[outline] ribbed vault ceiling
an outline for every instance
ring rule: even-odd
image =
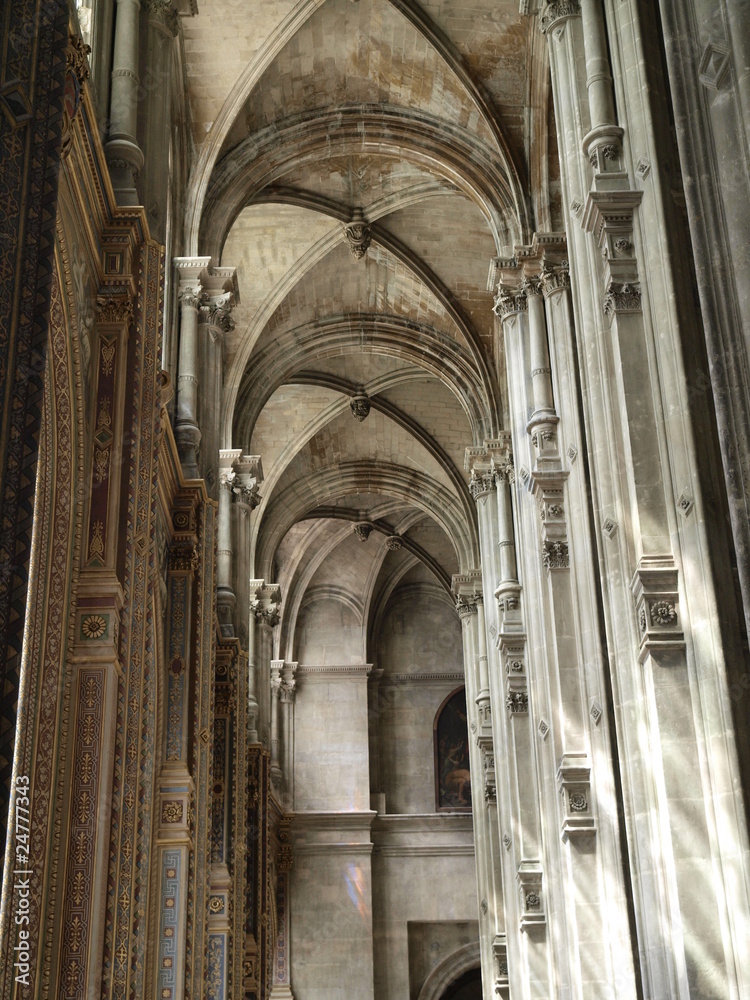
[[[511,254],[539,222],[549,227],[557,212],[548,159],[547,66],[516,0],[313,0],[257,2],[248,19],[244,0],[201,0],[200,16],[184,23],[196,162],[191,181],[185,230],[188,248],[237,267],[241,298],[225,348],[224,446],[263,456],[263,501],[253,516],[251,555],[255,577],[282,584],[283,611],[278,654],[292,660],[304,655],[313,610],[333,606],[362,638],[357,657],[368,658],[379,622],[392,602],[414,595],[447,601],[451,574],[470,570],[478,561],[476,517],[463,470],[464,449],[496,434],[505,423],[501,356],[486,282],[491,257]],[[356,213],[362,213],[372,242],[360,259],[352,253],[344,229]],[[368,417],[357,421],[349,403],[363,393],[371,403]],[[210,45],[213,31],[235,42],[217,54]],[[364,542],[353,529],[364,521],[372,527]],[[545,179],[530,196],[529,177]]]

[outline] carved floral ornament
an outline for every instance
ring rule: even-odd
[[[364,421],[369,414],[371,409],[371,403],[365,392],[360,392],[351,398],[350,403],[350,408],[353,416],[360,422]]]
[[[271,602],[265,604],[260,600],[257,599],[250,602],[250,611],[259,623],[273,628],[279,623],[280,617],[279,603]]]
[[[579,0],[554,0],[554,2],[548,2],[545,6],[540,17],[540,27],[543,33],[547,33],[555,27],[562,20],[575,16],[580,16],[581,11]]]
[[[614,313],[625,312],[637,312],[641,310],[641,291],[638,283],[630,283],[610,282],[605,295],[603,306],[605,315],[611,317]]]
[[[373,529],[372,522],[364,521],[353,524],[353,530],[360,542],[366,542],[368,539]]]
[[[493,307],[493,311],[497,316],[504,317],[520,312],[527,311],[528,306],[527,297],[524,291],[520,291],[505,285],[499,285],[497,290]]]
[[[66,56],[67,67],[63,100],[63,118],[61,148],[61,155],[64,159],[71,151],[73,138],[72,124],[80,106],[83,86],[89,76],[88,55],[91,51],[91,47],[84,43],[80,35],[71,33],[68,37],[68,46]]]
[[[144,8],[150,20],[163,24],[170,32],[173,36],[177,36],[179,29],[179,17],[177,12],[173,6],[171,0],[141,0],[142,7]]]
[[[474,468],[471,474],[470,481],[468,485],[468,489],[475,501],[481,497],[495,489],[495,470],[491,470],[478,474]]]
[[[117,294],[113,293],[99,294],[96,301],[98,322],[104,324],[127,324],[132,321],[134,311],[133,302],[127,293]]]
[[[361,209],[356,209],[353,214],[351,222],[344,229],[344,233],[346,240],[353,255],[357,259],[362,259],[365,255],[371,243],[371,228],[367,223]]]
[[[462,621],[466,620],[472,615],[477,614],[477,603],[464,596],[459,596],[456,600],[456,611]]]
[[[543,551],[543,560],[544,566],[548,569],[561,569],[569,567],[569,551],[567,542],[559,541],[545,541]]]

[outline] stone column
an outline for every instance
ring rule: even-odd
[[[288,807],[292,808],[294,792],[293,770],[294,762],[294,708],[296,685],[295,674],[298,666],[297,662],[287,662],[283,670],[280,690],[281,712],[281,765],[284,787],[287,794]]]
[[[487,638],[483,596],[480,592],[476,597],[477,631],[477,657],[478,689],[475,700],[478,712],[477,724],[480,734],[488,736],[491,732],[491,717],[489,671],[487,651]]]
[[[221,338],[231,326],[231,309],[239,300],[235,267],[211,267],[211,257],[177,257],[172,260],[178,280],[178,295],[180,302],[180,333],[178,363],[175,438],[186,478],[199,478],[203,471],[210,491],[216,486],[219,442],[219,399],[221,391],[221,345],[219,345],[219,363],[209,366],[211,376],[204,386],[205,392],[199,398],[201,364],[206,365],[208,331],[213,330],[214,338]],[[202,438],[201,413],[206,426],[208,451],[199,467],[198,456]]]
[[[504,934],[503,896],[497,847],[496,808],[496,790],[488,679],[486,700],[479,700],[478,693],[481,687],[479,650],[480,644],[478,607],[482,597],[480,571],[453,576],[452,588],[456,598],[456,609],[462,624],[468,719],[471,735],[469,740],[472,781],[472,806],[477,877],[478,907],[483,994],[485,1000],[496,1000],[496,990],[499,982],[494,946]],[[487,674],[486,637],[482,646],[485,650],[483,672]],[[482,715],[487,725],[482,729]],[[480,625],[484,629],[484,615]]]
[[[492,749],[484,740],[480,741],[487,771],[490,754],[494,765],[498,819],[504,850],[500,851],[504,891],[503,896],[505,940],[497,942],[497,967],[507,964],[509,987],[524,997],[549,990],[550,963],[546,930],[545,896],[534,750],[530,734],[529,698],[524,656],[525,641],[519,583],[501,580],[497,490],[498,471],[509,463],[510,436],[487,443],[484,448],[467,449],[467,463],[471,468],[470,490],[478,505],[483,591],[488,597],[486,626],[493,639],[490,679]],[[499,986],[509,988],[504,975]]]
[[[195,792],[191,768],[190,713],[192,677],[194,671],[193,612],[194,577],[198,559],[194,497],[188,494],[178,499],[173,519],[180,527],[172,542],[168,582],[167,639],[169,671],[164,708],[164,741],[156,819],[156,860],[158,875],[159,940],[155,950],[155,996],[171,990],[174,996],[182,995],[185,983],[185,956],[188,916],[188,893],[190,854],[194,847],[191,834],[191,813]]]
[[[225,340],[234,328],[232,310],[240,300],[235,267],[209,267],[206,274],[202,276],[202,288],[201,305],[198,316],[198,369],[201,374],[201,385],[196,404],[197,420],[200,430],[200,473],[206,481],[207,489],[211,497],[215,499],[217,495],[221,444],[223,433],[222,427],[223,367]]]
[[[271,709],[270,666],[272,658],[273,628],[279,623],[280,587],[260,581],[250,581],[250,611],[248,677],[248,695],[249,741],[267,744],[270,740]]]
[[[180,302],[180,336],[178,362],[175,438],[186,478],[191,479],[199,478],[198,461],[198,451],[201,435],[198,423],[198,315],[203,289],[201,278],[205,277],[210,258],[177,258],[174,262],[179,274],[178,294]]]
[[[175,40],[179,33],[178,14],[170,0],[140,0],[146,16],[140,87],[142,113],[138,122],[138,133],[142,138],[142,147],[148,154],[141,172],[140,184],[141,202],[145,207],[152,237],[163,244],[167,242],[167,223],[170,171],[164,167],[169,163],[172,125],[172,71]]]
[[[248,740],[251,744],[259,742],[258,725],[257,677],[256,660],[257,637],[256,633],[258,625],[257,616],[257,610],[259,603],[257,595],[263,587],[263,580],[250,580],[249,585],[249,597],[250,601],[248,625],[248,657],[247,680],[247,698]]]
[[[234,495],[234,481],[236,475],[232,466],[241,455],[241,449],[234,450],[221,450],[219,454],[219,491],[217,541],[217,613],[222,634],[228,637],[234,636],[234,614],[236,599],[233,583],[232,562],[232,502]]]
[[[111,175],[114,192],[119,205],[139,205],[140,201],[135,184],[144,159],[137,137],[137,122],[139,78],[138,74],[139,28],[140,0],[116,0],[116,9],[110,102],[110,121],[105,151]]]
[[[270,667],[270,769],[272,783],[275,789],[280,789],[282,773],[280,762],[280,697],[284,660],[271,660]]]

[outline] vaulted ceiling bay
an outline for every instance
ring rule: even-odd
[[[464,459],[466,448],[496,437],[509,421],[505,364],[499,322],[493,312],[494,258],[512,255],[514,245],[529,243],[534,227],[559,225],[559,201],[549,137],[546,49],[513,2],[416,3],[411,0],[328,0],[322,3],[257,3],[249,33],[239,5],[206,3],[195,21],[184,22],[197,158],[187,202],[187,246],[237,270],[240,299],[224,342],[223,447],[262,457],[264,480],[246,538],[249,577],[278,584],[282,597],[272,656],[295,667],[300,682],[295,708],[294,809],[303,814],[311,839],[315,811],[374,808],[382,816],[384,844],[390,844],[389,816],[434,812],[433,723],[441,702],[463,679],[464,644],[451,587],[455,574],[472,574],[480,564],[477,517]],[[458,814],[442,833],[429,823],[404,850],[413,868],[414,840],[447,838],[444,856],[435,842],[431,881],[457,861],[463,874],[441,906],[419,889],[417,869],[405,879],[421,903],[396,902],[389,865],[368,868],[377,997],[404,995],[409,977],[422,982],[431,965],[412,973],[386,942],[394,921],[464,918],[441,946],[455,951],[476,915],[474,862],[464,845],[466,817]],[[358,731],[347,713],[324,703],[308,678],[355,668],[371,664],[367,725]],[[326,978],[306,951],[305,934],[315,923],[315,905],[293,891],[293,977],[301,996],[317,996]],[[357,966],[356,982],[368,975],[358,931],[338,928],[326,960]],[[218,23],[235,41],[218,61],[209,39]],[[329,761],[338,774],[337,790],[327,790],[312,761]],[[348,699],[362,685],[331,683],[328,697]],[[338,876],[311,864],[310,885]]]

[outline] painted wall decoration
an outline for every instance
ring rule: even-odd
[[[469,760],[469,744],[465,688],[462,687],[448,696],[439,708],[435,718],[434,730],[436,786],[436,810],[471,811],[471,780]]]

